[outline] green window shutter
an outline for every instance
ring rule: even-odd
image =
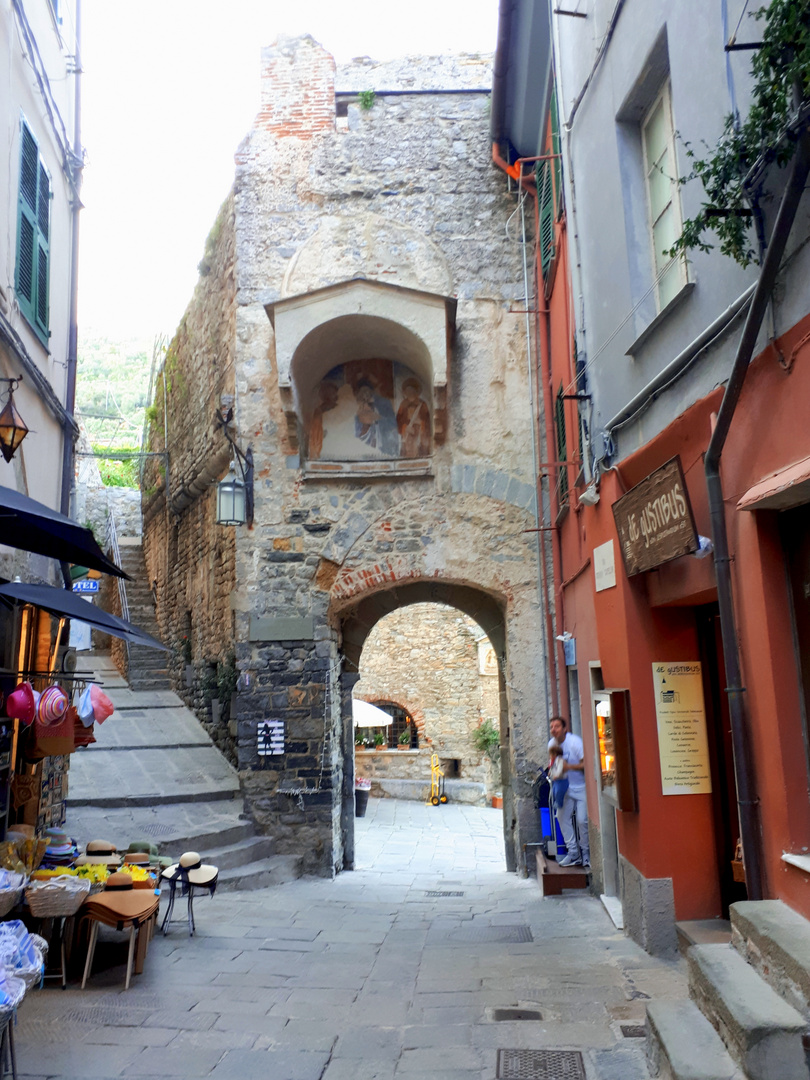
[[[555,254],[555,229],[554,194],[550,162],[547,160],[542,162],[537,174],[537,179],[540,204],[539,223],[540,235],[541,267],[544,278],[547,275]]]
[[[30,216],[30,212],[21,202],[18,220],[18,241],[16,290],[21,309],[30,316],[34,295],[34,262],[36,227]]]
[[[49,335],[49,249],[51,198],[50,176],[40,158],[38,145],[24,120],[21,125],[21,154],[18,207],[17,257],[15,287],[20,310],[46,345]]]

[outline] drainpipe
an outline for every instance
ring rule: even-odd
[[[545,529],[541,527],[542,513],[542,487],[539,477],[538,450],[540,415],[540,401],[544,397],[540,380],[540,369],[538,363],[532,363],[531,347],[528,273],[525,254],[525,222],[522,223],[524,287],[524,298],[526,305],[526,312],[529,390],[532,425],[532,455],[535,484],[535,510],[537,542],[537,559],[541,582],[541,591],[545,599],[545,608],[543,624],[544,649],[546,660],[546,705],[549,716],[557,715],[559,711],[559,680],[557,651],[554,642],[554,630],[545,546]],[[522,175],[522,162],[542,160],[545,155],[536,158],[522,159],[511,165],[503,158],[497,142],[492,143],[492,161],[534,197],[535,207],[535,223],[539,222],[539,210],[535,185]],[[539,329],[536,324],[535,335],[539,347]],[[552,550],[552,570],[554,570],[553,548]],[[549,666],[552,672],[549,680],[548,673]],[[540,231],[536,227],[536,239]]]
[[[810,170],[810,130],[805,129],[798,142],[789,174],[731,372],[704,460],[710,512],[724,657],[726,672],[740,828],[743,847],[748,898],[756,901],[763,898],[761,835],[753,765],[749,742],[749,728],[733,604],[731,568],[722,483],[720,475],[720,460],[756,342],[773,290],[784,252]]]
[[[75,18],[74,97],[74,129],[72,170],[74,175],[70,179],[72,190],[69,319],[66,390],[64,431],[60,511],[69,517],[74,477],[74,450],[72,425],[75,406],[77,363],[78,315],[79,227],[81,206],[80,195],[83,154],[81,138],[81,0],[76,0]],[[72,584],[69,569],[66,563],[62,561],[61,568],[66,589],[72,589]]]

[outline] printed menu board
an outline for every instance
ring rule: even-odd
[[[652,666],[663,795],[676,795],[711,793],[711,782],[701,666],[700,662],[654,662]]]

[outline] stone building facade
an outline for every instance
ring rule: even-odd
[[[517,207],[489,160],[488,113],[490,57],[410,58],[396,66],[361,61],[338,71],[323,47],[306,37],[282,40],[262,51],[262,104],[254,126],[238,150],[235,185],[206,244],[200,282],[169,353],[156,389],[149,448],[169,451],[167,476],[152,463],[144,487],[144,545],[163,638],[177,647],[175,669],[178,685],[188,656],[195,670],[235,655],[239,676],[231,731],[247,805],[259,826],[275,836],[279,850],[304,851],[308,870],[328,874],[353,866],[353,745],[351,697],[364,640],[382,616],[410,604],[437,600],[469,614],[488,636],[500,658],[499,695],[507,866],[515,867],[521,843],[537,838],[530,788],[545,747],[544,680],[537,580],[536,516],[522,252],[508,226]],[[226,474],[230,447],[215,414],[233,409],[229,432],[255,463],[253,524],[235,528],[215,525],[215,484]],[[282,753],[263,753],[266,722],[281,722]]]
[[[356,750],[356,770],[374,781],[403,778],[429,782],[431,754],[437,754],[446,776],[472,782],[467,798],[482,802],[500,786],[500,774],[486,754],[476,747],[472,734],[483,721],[490,720],[497,727],[500,715],[498,662],[489,640],[471,618],[455,608],[435,604],[416,604],[393,612],[377,623],[367,637],[360,660],[360,679],[354,687],[354,696],[384,708],[394,706],[408,714],[417,733],[418,747],[409,752]],[[378,785],[372,788],[382,795],[400,790]],[[415,797],[423,797],[422,787],[414,789]]]

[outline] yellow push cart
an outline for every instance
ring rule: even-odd
[[[438,754],[434,753],[431,756],[431,790],[428,802],[431,805],[436,806],[447,803],[447,796],[445,790],[445,775],[443,771],[440,767]]]

